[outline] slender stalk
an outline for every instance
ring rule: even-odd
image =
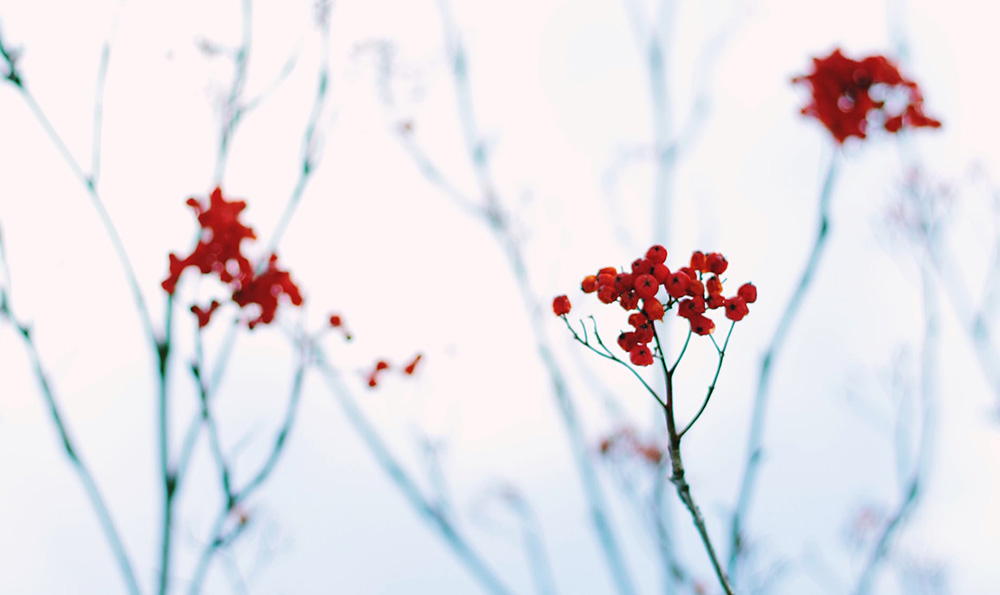
[[[635,589],[624,558],[613,531],[604,497],[576,409],[561,369],[553,354],[545,329],[537,297],[532,289],[522,249],[512,231],[499,199],[490,169],[489,156],[476,122],[469,78],[467,58],[456,27],[452,21],[448,0],[438,0],[448,46],[451,54],[459,121],[465,140],[467,152],[478,183],[482,203],[479,208],[492,233],[505,252],[526,309],[535,324],[535,347],[549,377],[563,424],[569,436],[576,465],[581,478],[594,529],[617,590],[624,595],[634,593]],[[438,177],[438,185],[447,187]]]
[[[102,47],[97,77],[94,106],[92,147],[90,180],[94,187],[98,185],[100,174],[102,139],[103,129],[104,96],[108,67],[110,60],[112,42],[117,32],[121,9],[124,4],[124,0],[119,0],[119,4],[114,14],[110,31]]]
[[[152,324],[148,309],[129,257],[115,226],[90,176],[84,172],[31,93],[22,85],[16,85],[22,96],[48,136],[56,146],[73,173],[84,186],[101,223],[112,244],[119,261],[125,273],[126,280],[140,314],[141,321],[151,345],[156,345],[158,340]]]
[[[573,335],[574,339],[598,355],[615,362],[621,365],[631,372],[643,385],[650,394],[659,402],[661,406],[665,405],[658,395],[655,391],[638,372],[637,370],[616,356],[603,342],[599,335],[595,322],[594,329],[595,339],[603,350],[599,350],[590,344],[588,336],[580,337],[569,323],[566,316],[561,316]]]
[[[319,118],[325,107],[329,89],[329,46],[330,24],[328,18],[323,18],[320,23],[321,45],[320,67],[316,93],[303,136],[300,152],[300,170],[291,194],[271,237],[266,245],[265,256],[274,253],[301,201],[304,192],[315,171],[318,161],[316,154],[316,136]],[[211,392],[215,391],[221,382],[228,367],[228,362],[236,341],[236,331],[240,321],[234,319],[230,329],[225,336],[216,361],[216,365],[208,385]],[[189,434],[193,443],[199,428],[193,428]],[[267,261],[266,256],[260,263],[260,268],[266,267]]]
[[[160,468],[163,488],[163,503],[161,521],[161,527],[158,594],[163,595],[167,593],[169,579],[174,496],[176,492],[176,474],[171,468],[169,462],[169,417],[167,384],[168,374],[169,342],[159,343],[158,356],[159,361],[158,406],[158,436]],[[168,300],[168,329],[170,313],[173,300]]]
[[[224,463],[220,463],[220,471],[225,492],[222,505],[210,532],[211,538],[200,554],[189,588],[189,594],[194,595],[200,593],[214,558],[222,548],[228,546],[242,532],[244,525],[240,523],[228,533],[223,533],[226,522],[236,508],[260,488],[271,476],[284,452],[290,434],[296,421],[307,369],[311,355],[311,347],[306,346],[295,374],[283,421],[276,435],[273,446],[266,460],[245,486],[237,490],[231,490],[228,470]]]
[[[246,80],[249,54],[251,46],[252,24],[252,0],[242,0],[242,33],[241,42],[235,57],[235,71],[228,96],[225,103],[214,177],[215,185],[221,185],[228,159],[232,137],[243,114],[243,107],[240,102]]]
[[[931,445],[933,433],[931,426],[934,416],[934,376],[938,359],[937,346],[939,342],[938,318],[932,265],[925,262],[922,266],[922,290],[924,301],[924,335],[922,344],[920,389],[922,403],[921,436],[918,448],[916,464],[902,491],[900,502],[882,529],[860,575],[854,594],[863,595],[870,593],[882,561],[887,557],[892,545],[892,541],[919,502],[920,491],[929,467],[929,457],[933,450]]]
[[[382,469],[397,486],[410,505],[428,521],[431,527],[437,531],[452,551],[486,591],[496,594],[505,594],[511,592],[500,576],[491,569],[485,558],[474,549],[472,545],[445,514],[431,503],[423,494],[415,481],[405,470],[391,452],[375,428],[354,401],[346,388],[341,382],[336,371],[320,352],[316,352],[316,363],[323,373],[331,392],[349,420],[351,425],[358,433]]]
[[[735,577],[738,570],[738,562],[743,550],[744,529],[743,523],[748,514],[763,453],[763,435],[768,401],[770,380],[774,364],[793,321],[816,274],[827,241],[830,224],[830,206],[834,184],[838,170],[839,154],[833,153],[819,196],[819,220],[817,233],[812,249],[798,283],[782,315],[769,345],[762,359],[748,440],[747,457],[731,524],[728,569],[729,575]]]
[[[718,364],[712,382],[707,391],[706,396],[699,410],[692,419],[678,435],[681,439],[700,417],[705,410],[714,392],[725,356],[725,352],[736,322],[732,322],[725,341],[721,349],[716,345],[718,353]]]
[[[677,491],[679,497],[689,512],[702,540],[720,584],[727,595],[734,595],[734,591],[716,553],[706,527],[704,519],[691,493],[690,487],[685,478],[685,473],[680,449],[681,445],[681,436],[676,427],[673,404],[673,375],[663,362],[666,394],[663,407],[669,438],[669,450],[672,472],[670,479]],[[654,339],[660,347],[659,336],[654,332]]]

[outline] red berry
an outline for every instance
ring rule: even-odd
[[[746,303],[755,303],[757,296],[757,288],[751,283],[746,283],[740,287],[738,291],[738,295],[744,299]]]
[[[727,299],[725,303],[726,317],[734,321],[738,321],[743,319],[747,315],[749,311],[744,298],[737,295]]]
[[[636,334],[633,332],[622,332],[618,338],[618,343],[622,350],[629,352],[635,347],[637,343]]]
[[[702,281],[698,279],[692,278],[686,289],[686,294],[690,296],[703,296],[705,290]]]
[[[599,300],[603,303],[608,304],[612,303],[617,299],[618,295],[617,293],[611,285],[605,285],[600,287],[597,293]]]
[[[705,254],[700,251],[696,251],[692,253],[690,261],[690,267],[691,269],[704,272],[705,270]]]
[[[712,309],[716,309],[723,306],[725,303],[725,298],[721,295],[711,295],[707,301],[708,308]]]
[[[631,362],[637,366],[647,366],[653,364],[653,357],[651,352],[646,345],[636,345],[629,353]]]
[[[625,311],[636,309],[639,301],[639,297],[635,291],[630,290],[621,294],[619,300],[620,304]]]
[[[643,301],[643,305],[642,312],[651,320],[662,320],[664,315],[664,308],[661,302],[657,299],[653,298],[654,299],[648,299]]]
[[[630,315],[628,319],[629,324],[635,328],[637,328],[646,322],[647,322],[648,318],[643,312],[637,312]]]
[[[562,316],[568,314],[571,309],[571,305],[570,301],[566,295],[560,295],[555,298],[553,302],[553,311],[558,316]]]
[[[654,266],[652,274],[657,281],[661,284],[665,283],[670,276],[671,272],[668,267],[663,264],[656,264]]]
[[[715,276],[712,276],[705,281],[705,285],[709,296],[714,296],[722,294],[723,288],[722,284],[719,278]]]
[[[649,274],[643,274],[636,277],[634,283],[635,289],[635,293],[641,298],[647,299],[655,296],[659,288],[659,284],[655,278]]]
[[[597,291],[598,285],[598,281],[596,275],[589,275],[582,280],[581,287],[582,291],[586,293],[592,293]]]
[[[703,315],[698,315],[689,319],[692,331],[699,335],[710,335],[714,330],[715,326],[713,321]]]
[[[688,298],[680,301],[678,308],[678,316],[684,317],[690,319],[704,313],[706,309],[706,304],[704,298],[700,296],[692,298]]]
[[[343,322],[341,316],[337,315],[330,315],[329,322],[330,326],[335,328],[342,326]]]
[[[634,260],[631,266],[632,274],[636,276],[643,274],[652,274],[654,265],[655,264],[644,258]]]
[[[647,343],[653,340],[654,336],[653,322],[645,322],[636,328],[635,335],[636,333],[637,342],[642,343]]]
[[[654,264],[660,264],[664,263],[667,257],[667,251],[662,245],[654,245],[646,252],[646,259]]]
[[[728,262],[722,254],[715,252],[707,254],[706,259],[706,266],[709,272],[711,272],[717,275],[721,275],[728,268]]]
[[[683,272],[675,272],[667,280],[664,285],[669,295],[674,298],[678,299],[686,295],[686,290],[691,278]]]
[[[628,273],[619,273],[616,277],[615,284],[614,282],[615,289],[622,292],[630,290],[633,288],[633,275]]]

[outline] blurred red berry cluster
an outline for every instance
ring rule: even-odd
[[[715,323],[704,314],[710,309],[724,309],[726,317],[733,321],[740,321],[749,313],[748,304],[756,301],[756,287],[749,283],[742,285],[734,296],[724,297],[722,276],[729,264],[722,254],[696,251],[692,254],[689,265],[672,271],[665,265],[667,250],[659,245],[654,245],[641,257],[633,262],[629,272],[620,272],[613,267],[606,267],[582,279],[581,288],[585,293],[595,293],[600,301],[606,304],[618,303],[625,311],[634,311],[627,319],[633,330],[621,333],[618,339],[619,346],[630,355],[633,365],[645,366],[653,364],[653,352],[648,346],[654,337],[654,322],[664,318],[665,312],[677,305],[677,315],[688,320],[693,333],[706,336],[714,331]],[[552,302],[555,315],[564,316],[570,312],[570,304],[567,296],[559,296]],[[667,297],[666,304],[657,297],[662,287]]]
[[[169,277],[161,283],[163,288],[169,295],[174,293],[181,274],[189,267],[195,267],[204,275],[215,275],[232,290],[232,301],[242,308],[255,304],[260,308],[259,315],[247,321],[251,330],[259,323],[268,324],[274,320],[280,294],[286,294],[294,305],[302,305],[303,297],[287,271],[283,271],[278,267],[276,254],[270,255],[267,267],[257,275],[250,261],[241,252],[243,239],[257,239],[253,230],[239,221],[240,213],[246,208],[246,201],[227,201],[218,187],[210,194],[208,208],[192,197],[186,202],[195,212],[202,230],[200,239],[192,253],[182,259],[171,252],[169,256]],[[215,299],[206,310],[196,305],[190,309],[198,318],[200,328],[207,326],[214,311],[221,305]]]
[[[639,438],[633,428],[625,427],[614,432],[602,439],[599,445],[600,453],[605,457],[623,456],[640,460],[653,465],[658,465],[664,460],[664,452],[653,440],[645,441]]]
[[[838,48],[825,58],[814,58],[813,73],[793,78],[793,83],[808,82],[812,91],[812,100],[801,112],[806,115],[814,117],[821,121],[840,144],[851,136],[866,139],[868,119],[877,113],[883,128],[893,134],[903,128],[940,127],[940,122],[924,114],[923,107],[923,96],[917,84],[903,77],[895,64],[882,55],[870,56],[858,61],[845,57]],[[897,102],[889,101],[889,91],[901,92],[901,100]],[[879,85],[883,86],[877,94],[872,91]]]

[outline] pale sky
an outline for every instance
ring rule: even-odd
[[[759,572],[783,569],[767,593],[849,593],[866,556],[849,544],[850,523],[863,509],[890,512],[899,501],[894,448],[893,417],[917,415],[911,399],[891,395],[893,373],[917,387],[923,321],[919,263],[923,254],[892,231],[885,218],[912,163],[953,194],[944,242],[972,301],[979,303],[998,237],[995,194],[1000,158],[992,60],[998,10],[978,2],[833,2],[667,2],[668,126],[675,135],[688,120],[704,83],[709,101],[704,123],[688,136],[672,179],[669,231],[661,236],[673,267],[696,249],[724,252],[733,284],[752,279],[761,297],[735,331],[713,401],[683,444],[688,476],[714,538],[723,545],[742,467],[759,361],[803,266],[815,232],[817,193],[834,145],[821,125],[798,115],[808,92],[789,83],[837,46],[852,58],[909,48],[901,69],[923,88],[927,113],[944,121],[943,129],[848,144],[832,200],[833,225],[826,256],[775,369],[761,478],[749,524]],[[324,51],[309,2],[254,2],[246,97],[265,96],[237,128],[222,184],[225,194],[248,201],[243,220],[267,243],[297,180],[301,140],[314,97],[323,51],[329,60],[328,103],[317,119],[317,167],[277,252],[307,297],[304,308],[281,307],[278,323],[241,334],[215,406],[223,442],[242,480],[264,460],[284,410],[296,361],[285,329],[319,329],[331,312],[342,313],[356,340],[346,344],[331,332],[321,342],[357,401],[423,489],[431,489],[420,447],[425,437],[436,443],[459,524],[515,593],[535,592],[515,518],[496,501],[497,485],[515,485],[538,517],[556,589],[562,594],[615,592],[592,532],[579,479],[515,278],[496,236],[423,173],[399,139],[401,122],[460,194],[478,199],[476,174],[467,155],[439,3],[341,0],[330,11],[330,45]],[[547,313],[551,296],[568,293],[578,318],[594,314],[611,339],[624,321],[577,288],[598,267],[627,265],[654,241],[651,95],[645,53],[629,16],[648,28],[656,9],[644,3],[552,0],[493,3],[454,0],[450,15],[466,49],[474,115],[485,142],[498,198],[512,217],[532,287],[542,300],[544,333],[556,348],[592,444],[617,427],[594,386],[604,384],[644,435],[660,435],[662,420],[635,379],[573,344],[562,322]],[[240,1],[36,3],[0,0],[0,36],[19,51],[21,76],[74,158],[89,172],[92,162],[94,98],[102,44],[114,30],[104,98],[99,191],[123,241],[157,329],[162,329],[168,252],[188,252],[197,226],[185,199],[206,197],[214,185],[220,100],[228,91],[232,61],[209,50],[239,43]],[[111,507],[144,592],[152,592],[156,575],[161,490],[157,479],[155,365],[120,263],[85,191],[21,95],[6,82],[0,92],[0,223],[10,267],[13,311],[29,324],[72,433]],[[229,570],[238,567],[248,593],[471,593],[479,587],[381,470],[319,374],[309,373],[293,435],[272,479],[248,504],[251,527],[213,566],[204,593],[238,592]],[[942,569],[950,593],[984,593],[1000,582],[1000,432],[996,405],[959,315],[938,284],[940,342],[934,364],[933,450],[919,505],[901,533],[874,593],[907,594],[899,569]],[[121,577],[85,495],[62,451],[19,336],[4,323],[0,338],[0,593],[122,593]],[[184,592],[221,497],[204,439],[176,510],[174,592]],[[171,383],[172,450],[175,454],[198,401],[190,373],[195,323],[186,306],[222,296],[222,288],[187,272],[180,287]],[[639,593],[662,592],[654,543],[611,473],[602,482]],[[712,345],[694,342],[678,382],[682,415],[695,412],[714,368]],[[670,512],[682,562],[715,593],[714,577],[686,511],[673,498]],[[374,392],[363,377],[379,357],[403,364],[419,352],[425,355],[415,377],[391,376]],[[204,334],[211,366],[235,309],[231,304]]]

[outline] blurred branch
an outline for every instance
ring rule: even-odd
[[[97,186],[99,181],[102,144],[104,97],[108,67],[110,59],[112,43],[116,35],[120,18],[120,12],[126,0],[120,0],[115,11],[109,33],[102,46],[101,55],[98,70],[94,104],[92,158],[90,180],[93,185]]]
[[[243,114],[243,107],[240,102],[246,80],[249,54],[252,40],[252,0],[242,0],[242,38],[234,59],[234,73],[228,97],[223,107],[223,119],[222,123],[214,177],[214,186],[221,186],[228,157],[232,136]]]
[[[200,326],[196,331],[195,342],[195,360],[191,366],[191,370],[198,387],[200,406],[200,418],[207,428],[210,447],[220,474],[220,486],[222,490],[224,499],[228,502],[232,500],[234,495],[231,486],[231,478],[230,471],[223,452],[217,425],[210,408],[210,395],[204,376],[205,364],[203,356],[203,340]]]
[[[910,477],[901,490],[901,500],[885,524],[861,573],[854,591],[855,595],[869,595],[881,564],[889,554],[893,538],[905,525],[905,521],[919,502],[921,486],[927,475],[932,447],[933,430],[932,425],[935,409],[935,373],[939,358],[938,306],[935,293],[936,289],[930,264],[925,262],[922,266],[921,275],[924,312],[924,332],[920,365],[921,430],[916,461]]]
[[[336,370],[318,349],[315,353],[315,364],[323,374],[331,393],[336,399],[351,425],[358,433],[382,469],[389,477],[411,505],[446,542],[458,558],[489,593],[502,594],[511,592],[500,577],[488,565],[486,561],[473,547],[450,519],[422,493],[416,482],[403,468],[372,424],[354,401],[353,397],[341,381]]]
[[[130,289],[139,312],[141,321],[151,345],[159,351],[159,341],[153,327],[150,315],[130,260],[115,226],[94,183],[93,177],[86,174],[25,84],[17,68],[16,59],[17,53],[4,44],[2,36],[0,36],[0,57],[6,62],[9,71],[6,78],[18,91],[75,176],[84,187],[103,227],[110,240],[126,276],[126,281]]]
[[[595,530],[619,593],[630,594],[635,591],[622,554],[614,536],[601,489],[574,403],[560,367],[554,358],[549,340],[545,333],[538,299],[532,289],[522,250],[499,200],[489,164],[489,156],[476,122],[468,71],[467,57],[457,28],[452,20],[450,9],[446,0],[439,1],[458,107],[458,117],[468,154],[479,188],[480,203],[467,198],[450,183],[428,157],[410,139],[403,137],[404,146],[429,181],[442,189],[464,210],[484,220],[505,253],[515,278],[527,311],[533,322],[536,348],[551,382],[563,423],[569,435],[575,460],[582,479]]]
[[[241,535],[246,525],[246,517],[242,516],[237,521],[235,526],[226,531],[227,522],[235,511],[266,482],[271,475],[285,450],[288,438],[294,426],[298,410],[306,372],[311,360],[312,348],[310,344],[303,342],[301,346],[300,361],[294,376],[291,390],[283,421],[277,433],[272,447],[264,463],[245,485],[237,490],[230,491],[229,486],[225,486],[226,496],[212,529],[210,540],[201,553],[189,588],[191,595],[200,593],[215,555],[228,546]],[[223,465],[221,472],[226,474],[226,469]],[[229,480],[223,479],[224,485]]]
[[[795,290],[780,317],[776,330],[762,359],[754,404],[747,449],[747,457],[732,519],[728,568],[729,575],[736,581],[738,571],[738,561],[743,551],[744,533],[743,525],[748,514],[763,453],[763,436],[772,367],[780,352],[788,332],[818,270],[820,259],[826,245],[830,224],[830,205],[840,157],[839,152],[835,152],[832,157],[819,196],[819,221],[817,233],[812,249]]]
[[[65,420],[57,401],[54,391],[43,366],[39,352],[27,324],[19,321],[13,312],[10,295],[11,283],[8,264],[2,236],[0,234],[0,263],[4,276],[4,283],[0,288],[0,318],[6,319],[22,338],[32,364],[33,372],[53,423],[58,433],[65,453],[81,482],[118,565],[127,590],[130,594],[137,595],[141,592],[123,542],[106,503],[92,474],[80,456],[77,448],[70,436]]]
[[[486,493],[485,498],[493,497],[516,517],[520,525],[520,536],[527,559],[537,595],[555,594],[557,591],[549,559],[545,549],[541,533],[541,524],[524,495],[514,486],[503,483],[495,486]],[[482,512],[484,520],[488,516]]]
[[[319,21],[321,41],[321,53],[316,94],[303,135],[300,152],[300,166],[294,187],[263,254],[259,268],[266,268],[268,255],[274,253],[301,200],[304,192],[319,162],[316,137],[319,120],[327,103],[329,76],[329,45],[330,25],[328,15],[324,15]],[[234,347],[239,320],[235,317],[219,351],[213,375],[209,384],[210,391],[214,391],[220,384],[228,365],[228,361]]]

